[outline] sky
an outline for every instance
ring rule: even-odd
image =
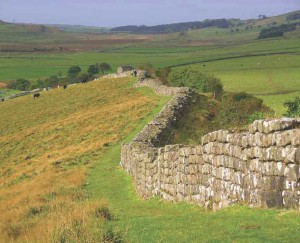
[[[152,25],[193,21],[200,21],[205,19],[226,18],[238,18],[242,19],[255,18],[262,14],[269,16],[273,16],[292,11],[300,10],[300,0],[0,0],[0,19],[8,22],[50,24],[72,24],[107,27],[113,27],[125,25]]]

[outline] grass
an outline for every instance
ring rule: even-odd
[[[200,207],[183,203],[174,204],[157,198],[146,200],[139,198],[135,192],[131,178],[119,167],[120,155],[120,149],[119,145],[115,145],[101,158],[95,167],[89,171],[87,187],[91,199],[97,200],[101,198],[107,200],[117,220],[105,223],[116,228],[126,233],[124,238],[129,242],[243,242],[296,242],[300,240],[300,236],[298,230],[300,223],[299,213],[295,211],[256,209],[251,209],[246,206],[235,206],[217,212],[207,211]],[[124,140],[129,141],[133,135]]]
[[[126,77],[122,79],[104,79],[86,84],[70,86],[66,90],[58,89],[40,93],[42,98],[36,99],[28,96],[10,100],[0,104],[1,114],[5,119],[0,120],[0,208],[1,212],[0,231],[0,241],[59,241],[59,239],[91,241],[97,242],[103,230],[102,223],[105,217],[96,217],[96,208],[106,207],[106,200],[89,201],[86,193],[82,187],[85,183],[87,171],[109,148],[123,139],[139,124],[147,117],[153,115],[152,110],[159,110],[169,97],[157,97],[154,93],[147,89],[136,90],[131,87],[132,81]],[[78,231],[82,231],[82,237],[77,235]]]
[[[227,60],[222,60],[207,62],[205,64],[194,64],[203,72],[212,74],[220,78],[224,85],[225,91],[234,92],[247,92],[263,99],[266,104],[276,111],[276,117],[282,116],[285,112],[283,105],[284,101],[288,98],[292,98],[300,94],[300,74],[299,70],[300,66],[300,56],[293,54],[281,54],[279,55],[271,55],[255,57],[246,57]]]
[[[69,67],[73,65],[80,65],[84,72],[90,64],[101,62],[110,63],[114,71],[119,65],[128,64],[135,66],[146,63],[151,63],[155,68],[168,67],[175,67],[180,65],[195,64],[204,72],[213,74],[221,79],[227,91],[237,92],[244,91],[254,94],[263,99],[276,113],[276,117],[282,116],[285,111],[283,104],[286,97],[292,98],[299,94],[299,81],[300,75],[298,70],[300,61],[299,56],[300,50],[299,37],[290,33],[288,37],[262,40],[257,40],[256,36],[259,30],[255,29],[250,31],[242,30],[232,33],[227,29],[208,28],[208,29],[188,31],[183,35],[177,33],[168,35],[147,36],[148,40],[141,43],[130,42],[130,38],[138,38],[128,34],[101,36],[96,38],[108,40],[109,38],[118,39],[127,39],[129,44],[123,45],[119,43],[117,46],[109,45],[98,52],[94,51],[50,53],[0,53],[0,61],[0,81],[22,78],[32,79],[48,77],[61,71],[65,76]]]
[[[5,89],[0,89],[0,98],[3,97],[9,96],[15,94],[19,93],[21,92],[17,90]]]
[[[245,57],[255,55],[257,59],[266,54],[291,52],[290,55],[299,53],[300,47],[298,39],[275,39],[277,40],[259,41],[233,46],[229,45],[223,46],[175,47],[162,47],[157,49],[155,44],[144,47],[109,49],[102,52],[87,52],[65,53],[0,53],[0,80],[6,80],[22,78],[28,78],[30,79],[48,77],[62,71],[65,76],[68,68],[73,65],[80,65],[85,71],[89,65],[99,62],[106,62],[112,65],[113,69],[123,64],[130,64],[136,66],[145,63],[150,63],[157,67],[163,67],[181,65],[185,65],[191,63],[204,63],[216,61],[224,58],[224,63],[234,58],[239,62],[243,61]],[[220,70],[225,70],[222,66]]]

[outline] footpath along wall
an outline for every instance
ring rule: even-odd
[[[138,193],[142,198],[148,198],[157,195],[167,200],[176,202],[183,201],[202,205],[208,208],[219,209],[237,203],[246,203],[253,206],[282,207],[300,209],[300,176],[299,172],[300,156],[300,120],[288,118],[256,121],[248,127],[247,131],[239,133],[233,133],[223,130],[210,133],[202,137],[202,144],[197,146],[177,145],[167,145],[172,137],[176,123],[185,113],[188,107],[193,101],[193,90],[186,88],[174,88],[165,86],[156,80],[146,80],[139,82],[135,86],[148,86],[153,88],[157,94],[173,96],[158,115],[141,130],[136,136],[131,143],[121,145],[121,165],[132,177]]]

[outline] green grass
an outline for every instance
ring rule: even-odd
[[[21,92],[17,90],[5,89],[0,89],[0,97],[4,97],[12,95],[13,94],[17,94]]]
[[[300,45],[298,39],[274,39],[276,40],[257,41],[239,45],[186,47],[182,46],[180,47],[158,48],[153,44],[143,47],[132,47],[107,50],[102,52],[55,53],[6,53],[0,53],[0,80],[7,80],[21,78],[37,78],[48,77],[61,71],[66,75],[68,67],[72,65],[80,65],[85,70],[87,66],[98,62],[106,62],[112,65],[114,71],[119,65],[126,64],[130,64],[136,66],[145,63],[150,63],[157,67],[163,67],[215,61],[222,59],[229,60],[233,58],[246,57],[250,55],[258,55],[257,59],[261,55],[290,52],[297,54],[300,52]]]
[[[247,92],[256,95],[264,100],[266,104],[276,111],[276,116],[282,116],[285,111],[282,103],[288,98],[292,98],[300,94],[300,55],[296,54],[282,54],[278,55],[271,55],[251,57],[236,58],[228,60],[222,60],[207,62],[204,67],[203,64],[194,64],[203,72],[212,74],[220,78],[224,85],[225,91],[234,92]]]
[[[300,238],[298,231],[300,224],[300,220],[299,213],[292,211],[287,211],[259,209],[251,209],[246,206],[234,206],[217,212],[207,211],[198,206],[181,203],[174,204],[157,198],[153,198],[149,200],[144,200],[138,197],[134,189],[132,180],[129,175],[121,169],[119,165],[120,157],[120,143],[109,149],[96,165],[89,173],[87,187],[91,200],[103,199],[107,200],[116,220],[106,223],[109,225],[119,229],[125,233],[125,238],[130,242],[229,242],[237,241],[238,242],[298,242]],[[132,133],[125,141],[130,141],[133,135]]]

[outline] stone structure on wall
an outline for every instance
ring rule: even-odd
[[[299,173],[300,155],[300,120],[288,118],[269,120],[259,120],[250,125],[247,131],[238,133],[221,130],[207,134],[202,139],[202,144],[197,146],[179,145],[168,145],[172,136],[176,122],[184,115],[187,108],[193,100],[193,90],[186,88],[173,88],[161,85],[158,80],[146,80],[135,85],[138,86],[148,86],[153,88],[157,94],[173,96],[160,113],[138,133],[131,143],[122,145],[121,152],[121,165],[133,178],[138,194],[145,199],[157,195],[167,200],[176,202],[183,201],[202,205],[208,208],[219,209],[237,203],[245,203],[255,206],[278,207],[295,208],[300,209],[300,177]]]
[[[118,74],[131,71],[135,69],[133,67],[128,65],[126,66],[127,65],[123,65],[119,67],[118,66],[117,72]]]

